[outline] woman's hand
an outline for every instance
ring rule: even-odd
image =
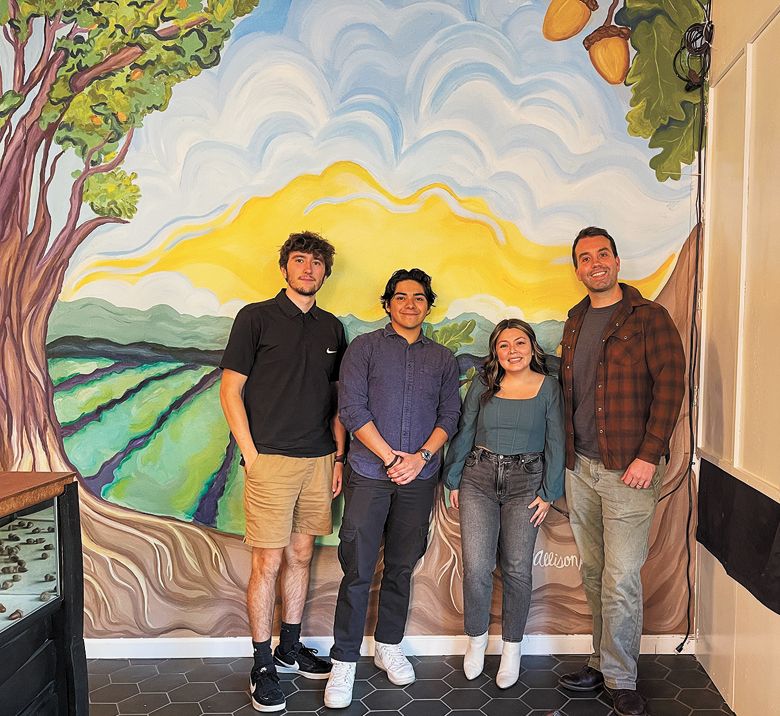
[[[552,503],[544,501],[541,497],[537,496],[527,508],[536,510],[530,519],[530,522],[537,527],[544,521]]]
[[[450,505],[456,509],[459,509],[459,488],[454,490],[450,490]]]

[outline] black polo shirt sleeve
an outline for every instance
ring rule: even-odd
[[[338,382],[339,378],[341,363],[345,352],[347,348],[347,342],[343,324],[338,320],[339,338],[337,359],[335,362],[331,378],[331,382]]]
[[[224,351],[220,365],[221,369],[228,369],[249,376],[255,360],[262,332],[260,312],[251,310],[251,304],[241,309],[236,316],[230,334],[227,345]]]

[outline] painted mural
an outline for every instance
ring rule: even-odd
[[[583,296],[570,264],[570,240],[584,224],[603,225],[618,239],[624,278],[667,306],[684,334],[689,322],[694,173],[701,96],[677,77],[673,67],[684,30],[703,16],[698,0],[615,0],[601,9],[595,0],[312,0],[117,0],[98,2],[0,0],[0,420],[0,469],[76,468],[81,477],[88,636],[244,636],[248,552],[241,541],[243,470],[218,404],[218,364],[234,314],[246,303],[271,297],[281,286],[276,250],[292,230],[318,230],[337,247],[335,268],[317,300],[342,320],[350,338],[384,323],[378,296],[393,269],[415,265],[432,274],[439,297],[425,332],[456,353],[464,386],[485,354],[488,334],[499,318],[520,315],[534,324],[545,350],[555,354],[566,311]],[[685,490],[672,491],[684,477],[688,446],[683,415],[646,566],[646,631],[683,632],[686,617]],[[564,503],[544,525],[537,547],[531,633],[586,633],[590,626]],[[459,520],[440,487],[426,556],[417,571],[409,634],[456,634],[461,632]],[[329,635],[339,578],[334,536],[321,539],[312,576],[306,633]]]

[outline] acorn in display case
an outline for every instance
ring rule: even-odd
[[[59,596],[59,559],[48,560],[50,554],[58,555],[56,521],[57,517],[54,504],[49,504],[35,512],[25,515],[25,519],[0,518],[0,576],[4,577],[0,585],[2,592],[2,604],[6,611],[0,614],[0,631],[4,630],[17,620],[31,614],[45,603],[40,597],[43,589],[51,596],[46,601]],[[43,533],[47,534],[45,538],[35,536]]]

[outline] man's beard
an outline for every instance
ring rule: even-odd
[[[292,290],[303,296],[308,296],[306,297],[314,296],[322,286],[322,283],[318,284],[314,283],[310,286],[303,284],[299,283],[293,284],[288,281],[288,284]]]

